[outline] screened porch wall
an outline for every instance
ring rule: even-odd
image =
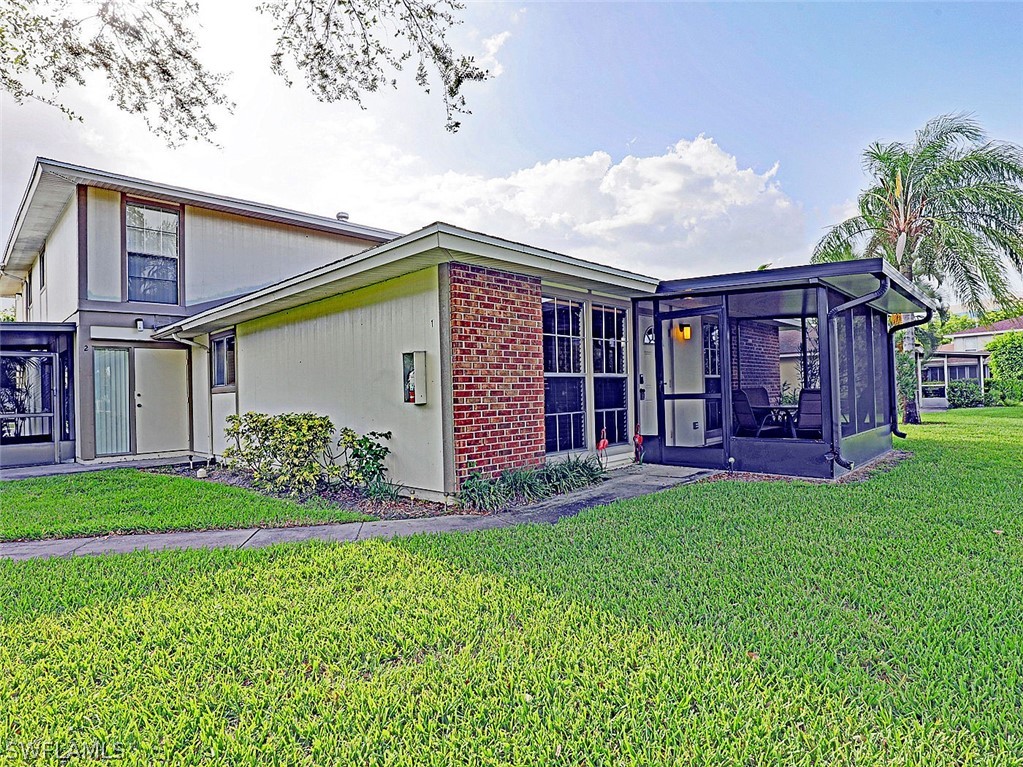
[[[777,324],[752,320],[742,320],[730,319],[729,324],[732,339],[731,352],[732,386],[736,389],[747,387],[762,387],[766,389],[772,402],[777,403],[781,397],[781,368],[779,342],[779,328]]]

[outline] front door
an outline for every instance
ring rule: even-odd
[[[659,315],[655,324],[657,357],[659,434],[663,461],[670,464],[721,467],[725,460],[723,417],[725,403],[723,390],[721,312],[673,312]]]
[[[189,450],[189,412],[186,350],[136,348],[134,353],[135,359],[135,396],[136,452],[140,454]]]

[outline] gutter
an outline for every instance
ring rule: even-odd
[[[894,325],[888,329],[888,357],[891,374],[889,378],[890,419],[892,427],[892,433],[903,440],[908,435],[898,429],[898,408],[895,348],[895,335],[898,331],[922,325],[930,322],[933,317],[933,309],[927,305],[924,318]]]
[[[831,368],[831,387],[830,398],[832,415],[835,413],[835,404],[838,398],[838,378],[835,374],[837,366],[837,328],[833,322],[836,316],[843,312],[879,299],[887,293],[891,285],[891,281],[887,275],[882,274],[878,279],[879,283],[878,290],[843,303],[829,310],[827,317],[827,330],[829,334],[830,357],[829,364]],[[841,438],[841,423],[833,417],[831,421],[831,451],[825,456],[841,467],[850,470],[854,468],[854,463],[843,459],[840,452]]]

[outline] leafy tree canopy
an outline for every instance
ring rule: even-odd
[[[209,71],[196,54],[198,44],[192,27],[198,7],[197,0],[136,0],[129,2],[95,0],[0,0],[0,87],[21,103],[31,98],[55,106],[74,119],[80,117],[61,100],[61,92],[71,84],[84,85],[89,74],[104,75],[118,108],[141,117],[152,131],[172,146],[194,139],[208,139],[216,128],[213,116],[217,108],[233,108],[224,91],[227,74]],[[270,68],[290,85],[299,76],[318,99],[325,101],[349,100],[361,105],[361,97],[386,85],[396,86],[396,73],[412,64],[417,84],[430,93],[432,78],[439,80],[448,131],[458,130],[461,116],[469,113],[463,91],[465,83],[484,80],[490,75],[470,57],[455,54],[446,35],[458,22],[457,13],[465,7],[457,0],[266,0],[257,9],[274,20],[277,40],[270,57]]]
[[[1010,332],[997,336],[988,343],[986,348],[991,353],[989,358],[992,374],[996,378],[1023,381],[1023,332]]]
[[[813,262],[843,260],[855,257],[885,257],[904,275],[922,284],[946,285],[970,308],[980,313],[991,299],[1006,308],[1015,301],[1010,292],[1010,270],[1023,271],[1023,146],[990,140],[975,119],[962,114],[940,116],[929,121],[910,142],[874,143],[863,154],[864,169],[873,182],[858,198],[859,214],[833,227],[816,245]]]

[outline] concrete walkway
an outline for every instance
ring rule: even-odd
[[[125,468],[143,469],[190,465],[189,457],[175,457],[173,458],[141,459],[124,460],[85,464],[73,462],[35,466],[8,468],[0,468],[0,481],[17,480],[59,475],[65,475]],[[207,462],[207,458],[198,458],[193,462],[197,466],[204,466]]]
[[[660,491],[708,476],[714,472],[687,468],[648,465],[641,467],[630,467],[609,472],[609,479],[603,483],[538,503],[487,516],[460,514],[418,519],[301,526],[281,528],[257,528],[116,535],[50,540],[0,543],[0,559],[20,560],[177,549],[221,548],[250,549],[281,543],[313,540],[342,542],[381,538],[403,537],[423,533],[468,532],[529,523],[553,523],[591,507]]]

